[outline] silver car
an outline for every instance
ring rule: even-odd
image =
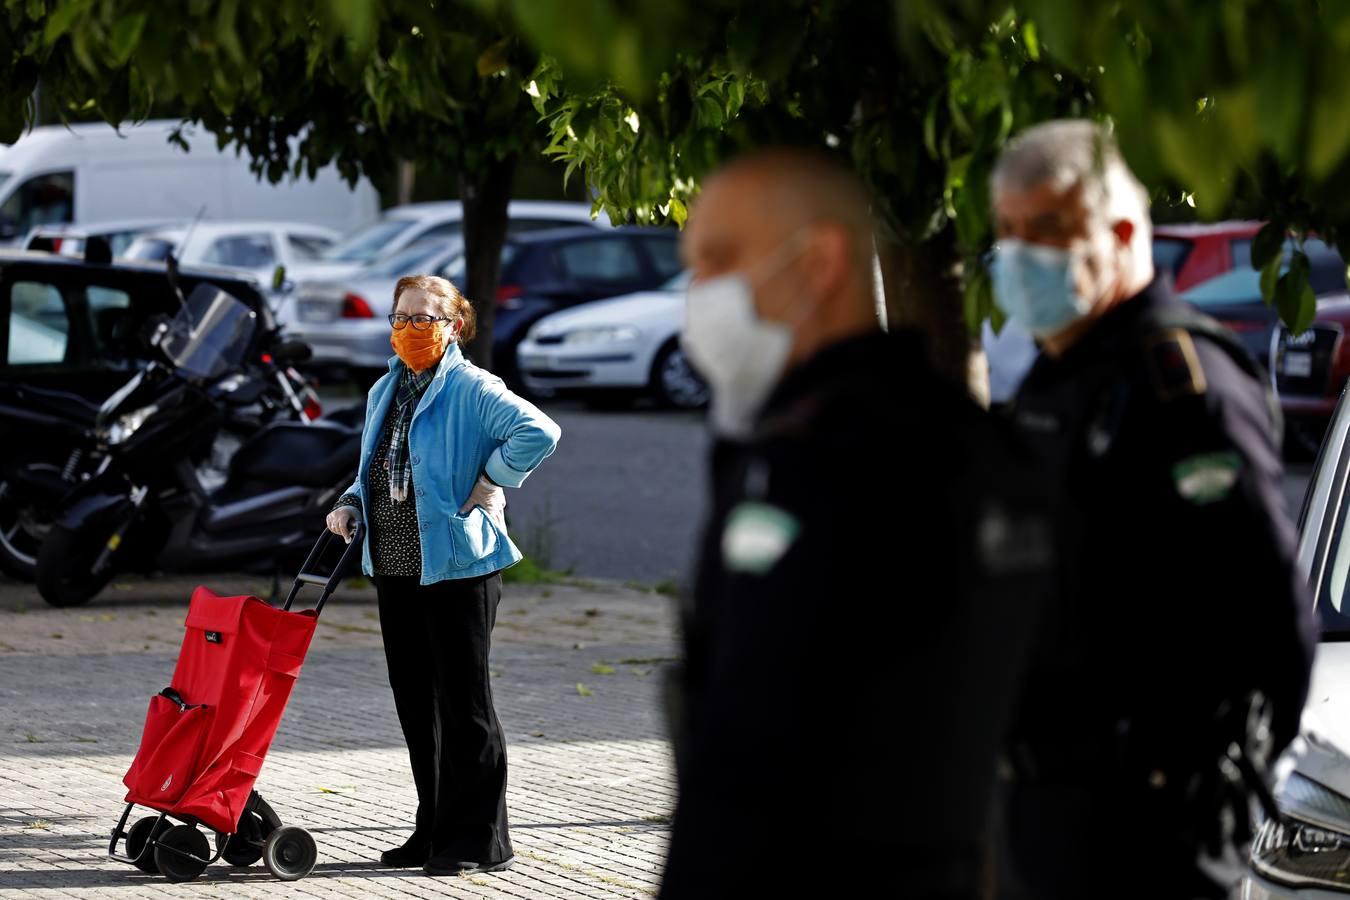
[[[288,334],[308,344],[313,350],[312,363],[321,366],[342,367],[364,381],[387,371],[387,362],[392,353],[387,315],[392,311],[394,288],[399,278],[415,273],[436,274],[462,253],[462,243],[457,238],[417,243],[363,269],[348,281],[304,282],[284,300],[277,314]]]
[[[1350,509],[1350,402],[1343,393],[1323,444],[1306,493],[1297,554],[1298,572],[1309,580],[1322,632],[1299,736],[1280,760],[1275,796],[1281,816],[1264,824],[1253,842],[1251,857],[1252,870],[1238,895],[1245,900],[1334,898],[1350,894],[1350,543],[1345,530]]]

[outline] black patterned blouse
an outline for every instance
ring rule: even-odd
[[[365,511],[360,497],[346,493],[335,502],[333,510],[348,505],[361,510],[367,524],[373,568],[376,574],[396,576],[422,576],[422,565],[415,485],[410,485],[406,502],[393,502],[389,490],[389,473],[386,465],[395,417],[392,409],[386,417],[381,436],[373,455],[367,473],[365,493],[370,509]],[[416,473],[409,476],[415,481]]]

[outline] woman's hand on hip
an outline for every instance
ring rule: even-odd
[[[342,537],[350,544],[355,532],[356,526],[360,519],[360,512],[356,507],[348,506],[343,506],[329,513],[326,519],[326,525],[329,531]]]
[[[470,496],[458,512],[463,515],[471,511],[475,506],[482,507],[486,514],[500,526],[504,526],[504,513],[506,505],[505,493],[503,489],[481,474],[477,480]]]

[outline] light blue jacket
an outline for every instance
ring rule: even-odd
[[[469,362],[455,343],[447,350],[413,415],[409,435],[411,486],[415,490],[422,560],[421,584],[485,575],[517,563],[523,556],[504,531],[478,506],[462,516],[459,512],[482,472],[503,487],[519,487],[533,469],[554,450],[561,434],[560,427],[533,405],[509,391],[499,378]],[[390,360],[390,373],[379,379],[369,391],[357,481],[345,492],[360,497],[367,517],[371,508],[366,496],[368,466],[382,434],[405,365],[396,356]],[[373,575],[368,531],[362,552],[363,572]]]

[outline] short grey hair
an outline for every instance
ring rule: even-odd
[[[1128,219],[1136,225],[1131,245],[1137,263],[1146,263],[1151,270],[1151,227],[1148,192],[1126,164],[1108,127],[1090,120],[1068,119],[1044,122],[1022,132],[1006,146],[996,163],[991,176],[991,188],[995,197],[1003,190],[1025,191],[1047,184],[1058,192],[1081,187],[1083,201],[1090,214],[1111,220]]]

